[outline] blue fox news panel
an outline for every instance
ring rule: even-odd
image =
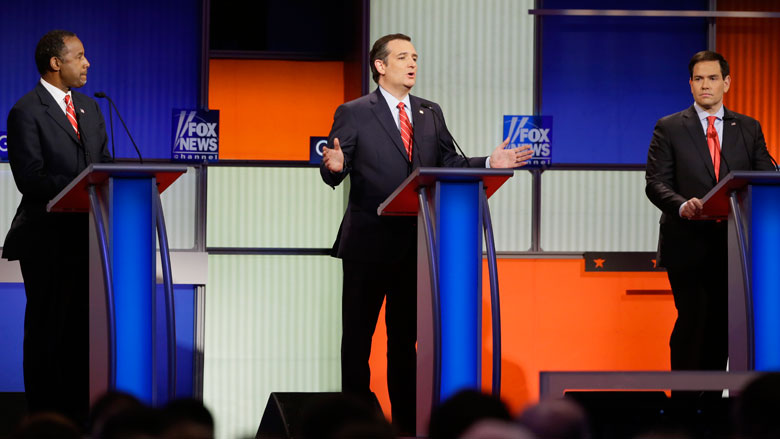
[[[0,130],[5,132],[8,112],[15,102],[32,89],[40,77],[35,65],[34,52],[39,39],[50,30],[63,29],[75,32],[84,44],[86,58],[90,63],[87,84],[77,91],[91,96],[100,90],[113,99],[145,158],[171,159],[171,111],[175,108],[197,108],[199,104],[201,47],[202,41],[201,17],[204,3],[200,0],[180,0],[160,1],[150,0],[120,1],[82,0],[75,3],[50,0],[32,1],[3,1],[0,10],[0,58],[6,68],[0,70]],[[117,117],[113,114],[117,157],[134,158],[136,154]],[[110,137],[108,105],[106,99],[97,99],[106,121],[106,129]]]
[[[763,371],[780,371],[780,276],[779,272],[780,264],[780,185],[754,185],[750,190],[752,213],[750,217],[750,258],[752,262],[751,273],[753,298],[755,369]]]

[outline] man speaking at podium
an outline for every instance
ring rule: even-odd
[[[732,170],[774,170],[759,122],[752,118],[726,109],[723,104],[723,97],[730,87],[729,65],[721,54],[704,50],[694,55],[689,64],[690,86],[695,103],[686,110],[664,117],[657,122],[649,148],[646,173],[646,195],[661,211],[658,257],[658,266],[666,267],[678,315],[670,340],[672,370],[725,370],[728,356],[727,335],[728,328],[727,225],[725,221],[692,221],[702,210],[701,198]]]
[[[350,174],[349,202],[333,248],[333,255],[343,260],[342,335],[341,356],[342,390],[371,401],[369,360],[372,338],[382,303],[386,299],[388,389],[391,402],[393,423],[402,434],[413,434],[415,430],[416,376],[416,217],[379,217],[376,209],[416,167],[473,167],[514,168],[524,165],[533,153],[526,148],[505,149],[508,139],[496,148],[490,157],[468,158],[457,155],[440,108],[437,104],[409,94],[416,81],[418,55],[408,35],[392,34],[377,39],[370,53],[370,69],[378,87],[376,91],[338,107],[320,169],[323,181],[334,187]]]
[[[3,257],[10,260],[19,260],[27,299],[24,329],[24,383],[29,412],[56,410],[81,423],[85,421],[88,409],[89,374],[88,343],[88,218],[86,213],[46,213],[46,204],[71,182],[90,162],[112,161],[108,152],[104,120],[96,101],[71,89],[81,87],[86,83],[89,64],[81,42],[73,32],[54,30],[43,36],[36,47],[35,60],[41,78],[35,87],[14,105],[8,116],[8,152],[10,165],[18,189],[23,196],[4,243]]]

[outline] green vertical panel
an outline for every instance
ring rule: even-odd
[[[531,226],[532,179],[530,173],[525,171],[516,171],[513,177],[508,180],[489,200],[490,209],[493,226],[496,251],[527,251],[531,246]]]
[[[326,256],[226,256],[210,255],[209,260],[209,283],[206,295],[204,390],[204,402],[214,411],[218,437],[253,437],[270,393],[278,391],[339,391],[340,387],[341,283],[342,274],[340,261]]]
[[[548,251],[655,251],[657,245],[659,212],[644,195],[644,171],[550,171],[543,174],[542,181],[541,248]]]
[[[5,239],[18,205],[21,200],[21,196],[16,187],[10,167],[9,163],[0,163],[0,248],[5,240]]]
[[[370,9],[370,27],[371,43],[382,35],[400,32],[410,36],[419,56],[417,81],[412,94],[438,102],[442,107],[449,128],[468,156],[487,155],[502,141],[502,116],[506,114],[531,114],[533,109],[534,20],[527,10],[534,8],[534,0],[411,0],[400,2],[396,0],[373,0]]]
[[[330,248],[335,237],[344,211],[344,191],[333,190],[322,181],[317,168],[213,167],[209,169],[207,224],[207,246],[212,247],[255,247]]]
[[[195,242],[197,211],[197,169],[189,166],[187,172],[176,180],[161,196],[161,200],[165,217],[170,249],[193,249]]]

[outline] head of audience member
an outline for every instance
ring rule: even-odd
[[[713,114],[717,112],[721,107],[724,95],[730,89],[731,78],[729,72],[729,66],[726,60],[719,53],[711,51],[702,51],[695,54],[689,62],[689,72],[690,76],[689,81],[691,91],[695,101],[699,106]]]
[[[84,46],[75,33],[63,30],[52,30],[42,37],[36,47],[35,57],[37,69],[44,80],[66,92],[73,88],[78,88],[84,86],[87,80],[87,72],[90,66],[85,54]]]
[[[377,437],[386,437],[388,433],[392,438],[393,430],[378,408],[361,399],[347,394],[340,393],[324,395],[314,398],[306,403],[302,409],[297,425],[297,431],[301,431],[301,437],[307,439],[342,439],[361,437],[355,435],[371,431],[380,432]]]
[[[82,435],[80,430],[71,420],[60,414],[53,412],[40,412],[26,417],[22,420],[14,433],[11,437],[15,439],[80,439]]]
[[[88,421],[88,433],[94,437],[101,437],[103,428],[107,420],[126,410],[143,407],[143,404],[135,397],[126,393],[115,391],[111,391],[104,394],[96,400],[91,409]]]
[[[570,398],[558,398],[556,399],[546,399],[525,409],[518,419],[519,423],[528,429],[539,439],[586,439],[590,437],[589,425],[586,413],[580,405]]]
[[[161,437],[167,439],[206,439],[214,437],[214,423],[212,415],[202,402],[195,399],[187,398],[174,400],[169,403],[163,408],[161,413],[162,423],[162,432]]]
[[[93,435],[93,439],[150,439],[160,437],[162,430],[163,423],[160,411],[144,406],[126,409],[107,419],[99,435]]]
[[[536,439],[534,435],[525,428],[513,422],[493,419],[486,419],[477,422],[465,431],[460,437],[463,439]]]
[[[757,439],[780,438],[780,373],[767,373],[753,380],[738,396],[733,410],[733,429],[737,438],[744,439]]]
[[[429,435],[430,439],[449,438],[459,438],[479,421],[488,420],[511,421],[512,418],[505,404],[498,398],[473,390],[462,390],[445,401],[433,410],[429,424]]]

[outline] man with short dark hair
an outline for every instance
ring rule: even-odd
[[[658,265],[666,268],[671,286],[678,315],[670,340],[672,370],[725,370],[727,359],[727,295],[728,289],[727,268],[727,223],[720,221],[693,221],[702,211],[701,198],[732,170],[773,170],[759,121],[726,109],[722,100],[731,85],[728,62],[717,52],[703,51],[694,55],[689,64],[689,83],[695,103],[686,110],[664,117],[657,122],[649,148],[646,175],[646,195],[662,211],[658,250]]]
[[[440,108],[437,104],[409,94],[416,81],[418,55],[408,35],[391,34],[377,40],[370,53],[372,76],[378,87],[375,92],[339,106],[334,116],[334,121],[320,171],[324,182],[334,187],[350,174],[349,202],[333,248],[333,255],[343,260],[342,335],[341,359],[343,391],[371,400],[369,360],[372,338],[382,303],[386,299],[388,387],[392,408],[393,422],[402,434],[415,434],[416,370],[416,219],[408,217],[379,217],[376,209],[415,168],[435,166],[467,167],[467,160],[456,153]],[[532,154],[527,148],[505,149],[508,138],[492,152],[491,157],[468,158],[468,167],[514,168],[524,165]]]
[[[88,219],[85,213],[48,213],[45,205],[91,162],[110,161],[104,120],[96,101],[71,89],[82,87],[86,83],[89,64],[81,42],[73,32],[54,30],[43,36],[36,48],[35,59],[41,78],[35,87],[14,105],[8,116],[8,152],[11,169],[18,189],[23,196],[3,246],[3,257],[10,260],[19,260],[25,286],[26,299],[24,349],[24,372],[25,390],[29,410],[33,412],[54,410],[62,413],[82,424],[86,420],[88,404]]]

